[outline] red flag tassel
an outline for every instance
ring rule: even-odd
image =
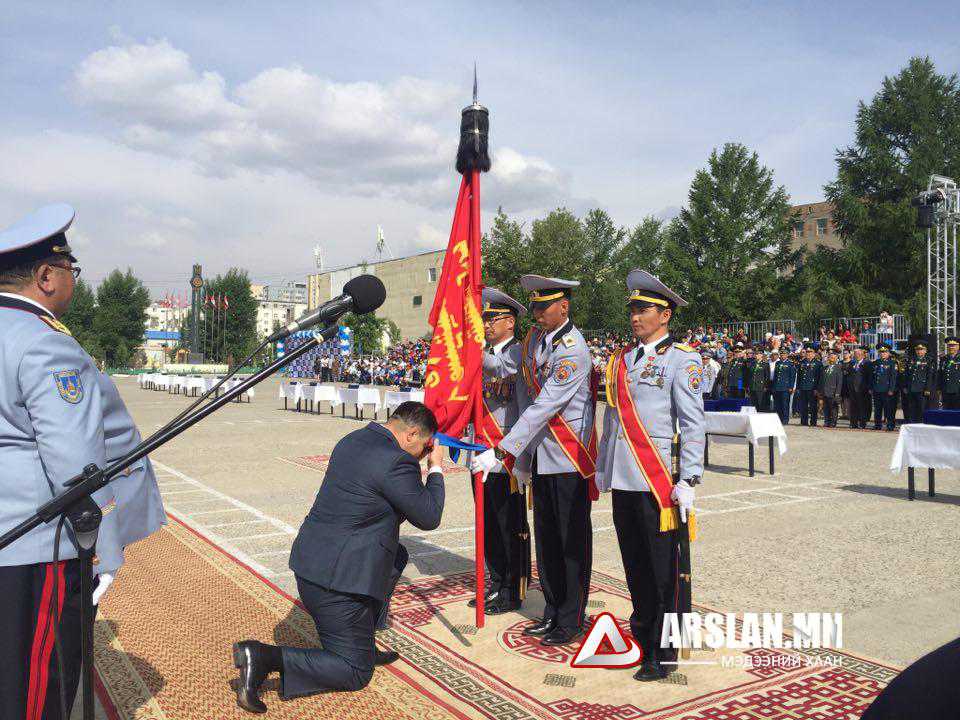
[[[484,486],[481,474],[475,474],[473,478],[475,490],[475,549],[476,599],[476,613],[475,624],[478,629],[484,627],[485,615],[485,555],[484,532]],[[479,248],[479,239],[481,235],[480,220],[480,192],[479,171],[474,170],[470,176],[470,236],[475,248]],[[473,420],[474,428],[480,427],[482,392],[474,392]],[[480,263],[474,263],[472,268],[476,274],[476,288],[480,283]]]

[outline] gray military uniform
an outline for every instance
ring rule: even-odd
[[[523,453],[529,453],[531,462],[535,452],[537,474],[554,474],[577,472],[546,424],[559,413],[586,446],[593,428],[594,416],[590,387],[592,363],[588,347],[581,333],[572,323],[568,323],[552,334],[543,347],[544,333],[535,327],[524,358],[522,344],[513,352],[495,355],[484,353],[484,372],[499,378],[517,375],[518,385],[522,383],[527,397],[519,399],[526,405],[520,408],[520,415],[499,447],[517,457],[520,464]],[[539,394],[525,381],[521,362],[542,386]],[[528,460],[524,459],[520,467],[524,470]]]
[[[671,444],[675,429],[679,427],[681,445],[680,458],[680,478],[702,475],[705,438],[705,424],[701,388],[703,368],[700,356],[694,350],[674,345],[667,336],[653,354],[646,354],[637,361],[635,347],[626,355],[628,388],[641,421],[658,450],[667,468],[671,468]],[[601,491],[617,490],[650,491],[647,482],[626,442],[618,411],[608,406],[605,413],[598,457],[598,486]]]
[[[123,548],[153,533],[165,523],[165,515],[160,492],[150,458],[143,458],[129,467],[109,484],[115,494],[115,508],[104,516],[97,544],[97,553],[101,562],[94,569],[99,572],[115,573],[123,562]],[[141,436],[114,383],[108,375],[99,373],[103,411],[103,426],[107,463],[111,464],[119,460],[140,444]]]
[[[5,532],[34,514],[38,507],[65,490],[64,483],[81,472],[91,462],[103,467],[106,460],[103,420],[103,399],[98,370],[89,356],[69,334],[56,330],[35,312],[0,306],[0,498],[0,532]],[[39,526],[0,552],[0,566],[16,566],[52,561],[56,522]],[[77,558],[77,552],[65,531],[61,536],[59,559]],[[109,485],[94,494],[94,500],[103,508],[114,500],[114,489]],[[52,320],[52,313],[41,311]]]
[[[484,401],[488,410],[505,435],[510,432],[522,412],[530,403],[524,382],[521,377],[514,375],[505,378],[497,376],[496,380],[506,380],[510,385],[510,393],[500,393],[494,384],[494,376],[488,376],[484,381]],[[486,354],[503,359],[505,364],[510,364],[519,367],[521,344],[513,337],[497,346],[489,349]],[[530,471],[530,454],[522,453],[516,460],[514,467],[522,471]],[[498,464],[489,472],[494,473],[505,473],[502,464]]]

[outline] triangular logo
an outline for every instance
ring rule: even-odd
[[[642,654],[640,648],[631,638],[625,637],[612,614],[608,612],[603,612],[596,616],[591,627],[577,653],[570,663],[573,668],[624,668],[639,664]]]

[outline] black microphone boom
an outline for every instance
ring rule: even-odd
[[[374,311],[382,305],[386,296],[385,287],[379,278],[369,274],[358,276],[348,281],[344,286],[344,294],[325,303],[315,310],[301,317],[275,332],[267,339],[267,343],[281,340],[296,332],[310,328],[318,324],[330,325],[346,313],[366,314]]]

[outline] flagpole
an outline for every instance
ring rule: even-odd
[[[476,608],[475,624],[478,629],[484,627],[485,615],[485,554],[484,531],[484,485],[482,475],[478,473],[473,475],[475,506],[475,562],[476,584]],[[478,237],[480,233],[480,197],[479,170],[473,169],[470,174],[470,238]],[[475,401],[474,406],[473,418],[474,428],[478,427],[479,419],[479,403]]]

